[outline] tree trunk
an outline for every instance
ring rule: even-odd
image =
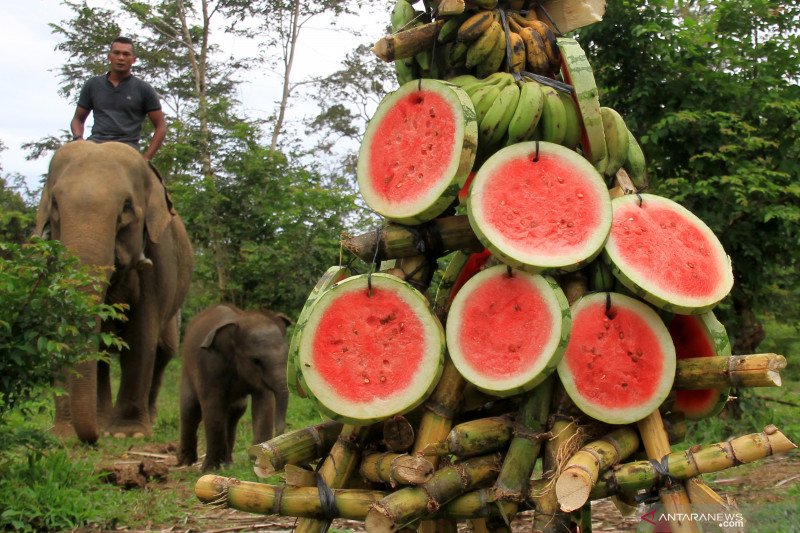
[[[300,27],[300,0],[294,0],[292,6],[292,13],[290,19],[290,27],[284,50],[284,70],[282,94],[277,118],[273,130],[271,142],[271,150],[276,150],[279,136],[281,132],[285,118],[286,111],[290,94],[290,78]]]
[[[757,348],[766,336],[763,325],[758,320],[751,306],[749,298],[742,296],[733,296],[733,302],[734,308],[739,317],[740,323],[739,331],[736,332],[733,353],[738,354],[755,353]]]

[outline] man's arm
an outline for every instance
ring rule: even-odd
[[[148,113],[148,116],[154,126],[154,133],[149,145],[146,150],[143,156],[145,160],[150,161],[154,156],[162,144],[166,134],[166,123],[164,114],[162,110],[158,109]]]
[[[82,139],[84,134],[85,122],[90,112],[90,110],[80,106],[77,106],[73,117],[70,124],[71,132],[74,140]]]

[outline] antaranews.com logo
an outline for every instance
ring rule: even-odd
[[[744,528],[746,522],[744,516],[738,512],[721,512],[705,513],[701,512],[685,513],[667,513],[658,508],[654,508],[640,517],[642,520],[656,526],[662,524],[673,522],[693,522],[705,525],[715,525],[720,528],[727,530],[733,528]]]

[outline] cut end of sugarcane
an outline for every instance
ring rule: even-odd
[[[202,503],[216,503],[224,500],[227,496],[228,487],[239,481],[232,478],[228,478],[216,475],[209,474],[203,476],[197,480],[195,487],[195,494]]]
[[[561,474],[558,478],[555,485],[556,495],[562,511],[571,512],[580,508],[588,501],[592,485],[591,479],[585,472],[575,469],[571,469]]]
[[[388,62],[393,60],[393,52],[392,47],[387,44],[391,41],[391,36],[386,36],[374,44],[372,51],[377,57],[383,60]]]
[[[791,441],[779,430],[774,425],[765,426],[764,432],[770,444],[773,455],[787,452],[796,448],[798,446]]]
[[[435,468],[429,460],[421,456],[409,456],[403,458],[402,463],[398,464],[395,470],[394,475],[395,480],[401,484],[414,485],[419,485],[429,481],[435,472]]]
[[[393,522],[391,518],[387,515],[385,510],[377,505],[373,505],[370,509],[367,514],[365,522],[365,529],[372,533],[393,533],[401,529],[398,525]]]
[[[266,478],[276,473],[276,471],[271,466],[267,467],[263,467],[257,464],[253,466],[253,470],[257,477],[262,478]]]
[[[767,373],[767,378],[772,381],[772,382],[776,387],[780,387],[782,384],[782,380],[780,375],[779,372],[773,370],[769,370]]]

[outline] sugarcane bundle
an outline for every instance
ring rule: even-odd
[[[691,517],[693,506],[728,506],[700,476],[795,448],[775,427],[718,444],[697,443],[686,452],[672,453],[671,445],[684,439],[687,426],[717,414],[728,401],[731,388],[779,386],[786,359],[778,354],[732,355],[726,330],[712,310],[732,290],[732,266],[719,241],[701,219],[670,199],[643,193],[647,183],[643,151],[618,112],[601,106],[591,66],[578,42],[560,34],[600,19],[604,3],[591,0],[432,0],[423,13],[406,0],[397,0],[392,15],[393,34],[376,43],[375,54],[395,64],[401,87],[381,101],[364,135],[357,166],[358,187],[366,204],[385,220],[377,230],[342,238],[342,248],[365,263],[366,274],[339,265],[328,270],[307,301],[293,336],[289,385],[313,400],[330,420],[250,448],[258,476],[284,475],[283,484],[260,484],[206,475],[195,487],[200,500],[256,513],[297,516],[297,531],[322,531],[337,517],[364,520],[369,531],[453,531],[457,520],[472,520],[473,530],[506,531],[519,511],[533,510],[533,531],[567,530],[575,523],[591,524],[591,500],[610,497],[620,506],[638,499],[660,500],[671,514]],[[688,520],[670,522],[672,531],[697,531],[698,525]]]

